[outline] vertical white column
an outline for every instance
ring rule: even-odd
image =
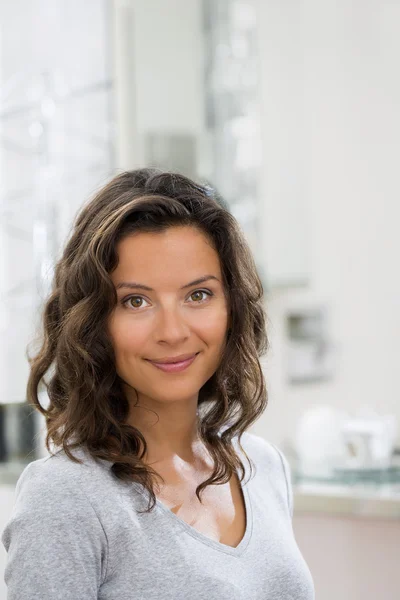
[[[135,42],[134,19],[134,0],[112,0],[112,47],[113,59],[112,63],[114,87],[115,143],[115,161],[117,170],[133,169],[143,166],[143,158],[137,124],[137,108],[135,78]]]

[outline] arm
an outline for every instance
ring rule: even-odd
[[[48,463],[57,459],[51,458],[40,464],[36,461],[27,466],[20,477],[16,489],[16,499],[12,515],[2,533],[2,542],[8,554],[4,577],[8,592],[7,600],[97,600],[99,587],[104,579],[107,554],[107,541],[101,524],[89,501],[70,474],[59,468],[56,463]]]

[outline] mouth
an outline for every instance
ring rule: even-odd
[[[179,357],[174,358],[175,362],[171,362],[172,359],[168,359],[168,362],[159,362],[145,359],[157,368],[165,372],[174,373],[182,371],[189,367],[194,361],[199,353],[195,353],[197,354],[188,355],[183,359]],[[178,358],[178,360],[175,359]]]
[[[192,354],[177,355],[179,356],[171,357],[165,357],[157,359],[145,359],[148,360],[153,363],[162,364],[174,364],[186,361],[191,359],[197,355],[199,353],[190,353]]]

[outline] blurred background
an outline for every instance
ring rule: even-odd
[[[0,529],[11,514],[17,478],[27,463],[46,455],[44,420],[25,400],[28,365],[26,351],[39,323],[39,311],[50,289],[53,269],[79,207],[113,176],[124,170],[150,165],[175,170],[215,187],[239,222],[252,249],[265,291],[270,351],[261,359],[269,393],[268,408],[251,430],[282,448],[290,462],[294,495],[293,529],[300,549],[313,574],[318,600],[394,600],[400,597],[400,578],[397,565],[400,546],[400,356],[399,199],[398,159],[400,148],[400,3],[383,0],[0,0]],[[0,573],[4,568],[7,553],[0,545]],[[0,579],[0,600],[6,599],[5,583]]]

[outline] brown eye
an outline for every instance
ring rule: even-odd
[[[191,299],[194,296],[204,294],[208,296],[209,297],[213,296],[213,293],[209,291],[203,290],[197,290],[190,295]],[[199,303],[205,300],[205,299],[198,296],[194,299],[195,303]]]
[[[142,304],[138,304],[139,302],[142,303],[144,300],[144,298],[140,296],[131,296],[122,301],[122,304],[126,307],[131,308],[135,308],[137,309],[142,307],[143,305]]]
[[[195,298],[194,299],[195,301],[200,300],[202,300],[201,296],[200,298],[199,296],[205,292],[198,291],[191,293],[191,298],[195,297]],[[197,297],[196,297],[194,296],[198,296]]]
[[[131,305],[132,306],[136,307],[134,308],[138,308],[142,305],[137,304],[137,302],[142,302],[143,299],[139,297],[131,297],[128,301]]]

